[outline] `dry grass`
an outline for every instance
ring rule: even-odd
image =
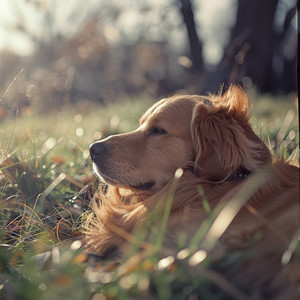
[[[135,242],[122,260],[104,260],[84,254],[79,241],[81,221],[88,209],[90,199],[97,182],[92,177],[88,146],[92,141],[113,133],[131,130],[137,125],[139,115],[151,102],[147,99],[138,99],[104,107],[88,104],[78,112],[80,107],[68,107],[44,116],[33,115],[18,117],[1,121],[0,140],[0,272],[0,298],[7,299],[165,299],[226,299],[231,298],[248,299],[247,295],[232,284],[220,273],[213,271],[216,265],[233,265],[241,260],[242,256],[235,253],[228,253],[217,261],[212,261],[211,252],[218,236],[211,240],[206,240],[209,246],[205,251],[199,251],[193,246],[207,235],[209,226],[203,224],[190,247],[182,250],[180,240],[175,242],[175,247],[166,247],[164,243],[163,227],[154,231],[154,236],[146,244],[142,231],[135,238]],[[257,131],[268,140],[275,153],[288,157],[299,147],[299,136],[295,100],[282,100],[259,97],[255,103],[253,123]],[[210,211],[209,204],[205,204],[211,217],[207,221],[211,224],[218,221],[216,211]],[[236,210],[245,199],[247,193],[243,193],[236,203]],[[253,182],[247,192],[256,190],[256,182]],[[166,222],[169,213],[166,209],[164,217]],[[143,251],[137,251],[141,246]]]

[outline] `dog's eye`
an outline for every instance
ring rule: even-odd
[[[154,127],[149,130],[149,135],[163,135],[168,133],[162,128],[158,127]]]

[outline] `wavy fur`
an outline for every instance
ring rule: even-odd
[[[283,297],[296,294],[296,290],[288,277],[280,274],[280,270],[284,273],[280,262],[282,255],[299,227],[299,168],[282,160],[272,159],[269,151],[263,142],[254,132],[249,123],[248,100],[244,90],[232,85],[224,95],[194,96],[176,96],[160,101],[147,111],[141,119],[140,127],[134,132],[109,138],[100,143],[105,149],[105,162],[95,156],[100,150],[96,148],[93,161],[97,172],[110,185],[105,193],[99,191],[92,205],[93,211],[85,225],[86,246],[89,252],[103,255],[131,240],[134,228],[145,221],[148,215],[163,208],[169,194],[173,192],[173,200],[168,223],[168,232],[173,234],[182,230],[191,238],[207,216],[198,188],[202,187],[207,201],[213,210],[219,203],[228,203],[261,168],[269,166],[272,170],[265,180],[243,206],[220,239],[220,246],[226,250],[239,250],[250,246],[255,256],[247,259],[234,275],[233,280],[245,287],[251,287],[252,294],[271,295],[277,294]],[[112,165],[110,170],[105,164],[111,157],[120,163],[119,175],[113,172],[117,167]],[[178,180],[171,176],[177,168],[183,168],[183,174]],[[141,186],[138,181],[147,183],[152,188],[138,189],[133,186]],[[252,174],[248,177],[238,175],[244,170]],[[253,243],[256,233],[262,234],[262,238]],[[167,131],[167,137],[161,129]],[[145,172],[143,163],[147,166]],[[288,270],[288,264],[283,270]],[[133,151],[134,159],[130,156]]]

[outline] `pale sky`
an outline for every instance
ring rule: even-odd
[[[51,10],[55,12],[55,20],[51,29],[65,35],[73,35],[81,24],[92,8],[96,8],[99,4],[112,3],[122,7],[135,2],[131,0],[124,1],[114,0],[84,0],[84,6],[82,0],[63,1],[55,0],[0,0],[0,49],[8,49],[20,55],[30,55],[34,50],[34,44],[28,36],[17,31],[13,27],[21,26],[25,23],[27,28],[38,37],[42,39],[47,33],[47,26],[43,25],[43,11]],[[227,36],[217,32],[222,28],[233,26],[235,13],[235,6],[236,0],[194,0],[195,10],[195,15],[198,26],[198,31],[204,43],[203,53],[207,61],[211,63],[216,63],[220,58],[222,54],[222,47],[226,42]],[[120,16],[116,25],[124,32],[134,37],[134,33],[144,21],[144,15],[142,15],[136,10],[134,4],[130,10]],[[155,8],[154,12],[162,9],[175,0],[147,0],[148,5]],[[177,42],[186,38],[186,32],[176,31],[176,39]],[[81,9],[76,11],[76,19],[77,23],[69,22],[70,18],[74,18],[74,9],[70,8],[70,2],[74,7],[78,7]],[[168,18],[174,18],[174,23],[182,22],[175,13],[170,10]],[[159,33],[159,27],[151,27],[153,32],[149,31],[149,37],[152,32],[153,37]],[[152,11],[151,22],[160,22],[159,17],[155,21],[155,15]],[[37,3],[35,7],[26,2]]]

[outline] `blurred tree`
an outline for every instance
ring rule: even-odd
[[[186,26],[190,48],[192,62],[193,64],[192,69],[197,71],[201,71],[202,72],[204,68],[204,65],[202,55],[202,44],[199,38],[197,33],[193,10],[192,1],[190,0],[178,0],[180,4],[180,8],[183,18],[183,20]]]
[[[236,0],[220,2],[214,1],[212,6],[203,0],[135,1],[120,1],[116,0],[102,1],[87,0],[83,7],[81,0],[73,0],[71,6],[68,2],[49,0],[24,0],[19,2],[10,2],[16,17],[8,29],[12,36],[17,32],[31,40],[35,51],[32,57],[17,59],[2,52],[1,66],[0,90],[4,91],[18,72],[24,70],[1,104],[8,107],[39,106],[46,111],[51,107],[70,102],[109,101],[120,98],[122,94],[148,93],[155,97],[163,97],[178,90],[184,90],[190,93],[202,93],[208,90],[217,91],[222,83],[240,82],[247,86],[254,84],[263,92],[287,92],[296,90],[296,48],[297,38],[295,24],[296,0]],[[206,52],[211,49],[211,57],[217,53],[217,59],[215,63],[209,62]],[[210,19],[210,30],[205,30],[205,17]],[[213,43],[208,43],[208,34]],[[216,62],[221,57],[220,64]]]
[[[284,16],[284,21],[280,27],[276,29],[275,22],[276,14],[280,13],[285,14],[279,11],[285,0],[239,0],[238,4],[237,17],[236,22],[231,32],[231,37],[229,41],[223,57],[215,73],[211,75],[207,81],[209,88],[214,89],[222,82],[229,84],[233,82],[245,83],[245,85],[252,83],[262,92],[288,92],[296,90],[296,45],[295,43],[296,33],[291,31],[291,23],[295,15],[297,4],[295,0],[292,7]]]
[[[292,24],[296,17],[297,11],[298,9],[298,18],[299,16],[299,0],[296,0],[287,11],[281,24],[275,26],[274,35],[275,45],[273,55],[273,85],[274,91],[276,91],[275,87],[280,90],[287,92],[294,91],[297,89],[296,69],[297,63],[297,42],[296,27],[294,30]],[[284,1],[280,1],[283,3],[279,3],[278,11],[285,5]]]

